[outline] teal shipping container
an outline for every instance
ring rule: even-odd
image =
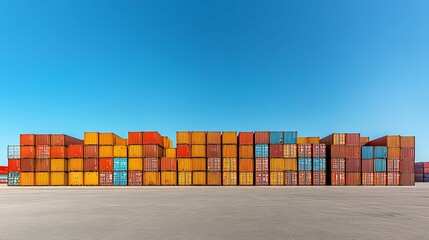
[[[269,154],[269,149],[268,144],[259,144],[255,145],[255,157],[258,158],[267,158]]]
[[[283,144],[284,142],[284,136],[285,132],[283,131],[277,131],[273,132],[270,132],[270,144]]]
[[[374,157],[374,147],[370,146],[363,146],[361,150],[362,159],[373,159]]]
[[[301,171],[311,171],[312,169],[312,158],[298,158],[298,170]]]
[[[313,171],[326,171],[326,158],[313,158]]]
[[[117,171],[127,171],[128,168],[127,167],[128,163],[127,165],[127,158],[114,158],[114,169],[112,170]]]
[[[385,146],[375,146],[374,149],[374,158],[387,158],[387,147]]]
[[[374,172],[386,172],[387,170],[387,160],[385,159],[374,159]]]
[[[8,181],[8,186],[20,186],[20,173],[18,172],[9,172],[8,175],[7,179]]]
[[[116,186],[127,186],[128,177],[127,176],[127,171],[117,171],[113,172],[113,185]]]
[[[287,144],[296,144],[297,142],[297,131],[288,131],[284,133],[284,143]]]

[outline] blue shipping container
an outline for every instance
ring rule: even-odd
[[[117,171],[113,172],[113,185],[116,186],[127,186],[127,171]]]
[[[363,146],[362,149],[362,159],[373,159],[374,157],[374,148],[371,146]]]
[[[114,171],[127,171],[127,158],[114,158]]]
[[[316,171],[326,171],[326,158],[313,158],[313,170]]]
[[[8,186],[19,186],[20,184],[20,173],[18,172],[9,172],[8,175]]]
[[[387,147],[385,146],[375,146],[374,149],[374,158],[387,158]]]
[[[298,170],[301,171],[311,171],[312,169],[312,159],[310,158],[298,158]]]
[[[283,144],[284,142],[284,133],[286,133],[281,131],[278,131],[274,132],[270,132],[270,144]]]
[[[385,159],[374,159],[374,172],[386,172],[387,166],[387,160]]]
[[[285,135],[284,140],[285,144],[296,144],[297,142],[297,132],[295,131],[288,131],[283,135]]]
[[[255,147],[255,157],[268,157],[269,155],[268,144],[256,144]]]
[[[20,146],[18,145],[8,145],[8,159],[19,159],[20,157]]]

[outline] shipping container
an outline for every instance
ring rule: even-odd
[[[239,159],[239,163],[238,164],[239,168],[239,172],[252,172],[254,171],[254,167],[255,161],[254,162],[253,158],[249,158],[251,159]]]
[[[51,134],[51,145],[54,146],[66,146],[70,145],[83,144],[83,141],[79,139],[63,134]]]
[[[97,172],[85,172],[84,175],[84,185],[87,186],[98,186],[99,184],[98,179],[99,181],[99,173]]]
[[[165,171],[161,172],[161,185],[164,186],[176,186],[177,184],[177,173],[174,171]]]
[[[50,159],[36,159],[35,162],[35,171],[38,172],[49,172],[51,167],[50,166]]]
[[[360,135],[359,133],[346,133],[345,136],[345,144],[349,146],[361,146]]]
[[[374,172],[386,172],[387,170],[387,164],[386,159],[374,159]]]
[[[312,157],[312,145],[310,144],[298,144],[297,146],[298,152],[298,156],[299,158]]]
[[[313,170],[316,171],[326,171],[326,158],[313,158]],[[288,169],[286,170],[290,170],[292,169]]]
[[[253,145],[254,143],[254,137],[253,132],[240,132],[238,135],[238,141],[239,145]]]
[[[8,145],[7,152],[8,159],[20,159],[20,146],[18,145]]]
[[[312,169],[312,158],[298,158],[298,170],[301,171],[311,171]]]
[[[289,159],[285,159],[285,170],[288,171],[297,171],[298,169],[298,167],[297,162],[298,162],[296,158],[287,158]]]
[[[159,172],[161,167],[160,158],[144,158],[143,161],[143,171],[148,172]]]
[[[206,136],[207,138],[207,144],[215,144],[220,145],[221,143],[221,133],[219,132],[207,132]]]
[[[171,139],[167,136],[163,136],[162,139],[163,137],[163,147],[166,148],[171,148],[173,147],[173,143]]]
[[[128,148],[128,157],[133,158],[142,158],[143,156],[143,146],[141,145],[129,145]]]
[[[410,148],[414,148],[415,146],[415,137],[413,136],[401,136],[400,143],[401,141],[401,147]]]
[[[222,172],[218,171],[219,172],[207,172],[207,185],[210,186],[218,186],[222,185]]]
[[[99,133],[97,132],[84,132],[84,144],[87,145],[98,145],[99,143]]]
[[[345,134],[343,133],[334,133],[326,137],[321,139],[320,142],[326,144],[327,146],[332,145],[345,145],[346,143]],[[340,181],[341,183],[341,180]]]
[[[71,172],[83,172],[84,168],[83,167],[83,158],[72,158],[68,160],[68,171]]]
[[[99,161],[99,170],[102,171],[113,171],[113,158],[100,158]]]
[[[21,172],[34,172],[35,170],[35,159],[22,159],[21,158],[20,163]]]
[[[35,173],[33,172],[21,172],[20,175],[20,186],[34,186],[35,184]]]
[[[35,186],[50,186],[50,173],[48,172],[36,172],[35,175]],[[37,141],[37,134],[36,136],[36,143]]]
[[[223,174],[223,185],[228,186],[238,185],[237,184],[237,172],[235,171],[229,172],[231,171],[224,171]]]
[[[102,186],[113,186],[113,171],[100,171],[99,174],[99,185]]]
[[[190,158],[191,156],[191,145],[178,145],[177,148],[177,157],[180,158]]]
[[[158,132],[154,131],[149,131],[147,132],[143,132],[143,143],[144,145],[148,144],[149,145],[157,145],[161,146],[163,145],[163,141],[162,137]]]
[[[50,177],[50,182],[51,186],[67,186],[68,184],[68,173],[64,172],[51,172]]]
[[[148,145],[143,145],[143,157],[159,157],[157,158],[163,157],[164,153],[163,148],[159,145],[150,144]]]
[[[68,182],[69,186],[83,186],[84,184],[83,177],[84,179],[83,172],[69,172],[68,175]]]
[[[281,172],[285,171],[285,159],[281,158],[270,158],[270,171],[272,172],[283,171]],[[281,185],[283,185],[282,183]],[[282,181],[283,183],[283,180]]]
[[[222,162],[223,170],[224,171],[237,171],[237,158],[223,158],[223,164]]]
[[[142,186],[143,184],[143,172],[141,171],[129,171],[128,174],[128,186]]]
[[[255,161],[255,171],[262,172],[268,172],[269,170],[269,160],[266,156],[266,158],[256,158]]]
[[[36,145],[51,145],[50,134],[36,134]]]
[[[176,148],[169,148],[165,149],[165,157],[170,158],[176,158],[177,154],[176,153]]]
[[[178,171],[192,171],[192,160],[189,158],[180,158],[176,159],[178,160]]]
[[[253,145],[239,145],[239,150],[238,155],[239,153],[239,158],[254,158],[254,154]],[[282,157],[281,155],[280,157]]]
[[[87,158],[98,158],[99,156],[99,150],[98,146],[94,145],[84,145],[84,157]]]
[[[50,157],[53,158],[68,158],[68,148],[64,146],[51,146],[50,149]]]
[[[387,185],[390,186],[399,186],[400,184],[400,173],[398,172],[387,172]]]
[[[264,132],[255,132],[254,135],[254,140],[255,138],[254,144],[269,144],[270,140],[270,132],[262,131]]]
[[[207,171],[211,172],[215,172],[220,171],[222,170],[221,166],[221,162],[222,162],[221,158],[208,158],[207,161]]]
[[[192,170],[195,171],[206,171],[206,168],[207,162],[205,158],[193,158],[192,161]]]
[[[414,172],[401,172],[400,175],[400,185],[403,186],[414,186],[415,184],[415,177]]]
[[[346,158],[361,158],[361,147],[359,146],[345,146],[345,153]]]
[[[362,146],[361,151],[361,158],[364,159],[373,159],[374,157],[374,147],[372,146]]]
[[[237,153],[237,145],[222,145],[222,156],[225,157],[236,158],[238,156]]]
[[[297,132],[295,131],[286,131],[284,134],[284,143],[287,144],[296,144],[297,142]]]
[[[35,146],[36,144],[35,139],[35,135],[33,134],[20,134],[20,145],[23,146]]]
[[[36,157],[36,153],[35,148],[34,146],[21,146],[20,149],[20,155],[21,159],[32,159]]]
[[[191,145],[191,156],[194,157],[206,157],[206,145]]]
[[[239,172],[239,185],[244,186],[249,186],[253,185],[253,172]]]
[[[21,171],[20,164],[21,160],[19,159],[8,159],[8,171],[11,172],[19,172]]]
[[[127,186],[128,180],[128,178],[127,171],[114,171],[113,174],[113,185],[116,186]]]
[[[114,157],[113,150],[113,146],[99,146],[99,157],[102,158],[112,158]]]
[[[194,131],[196,132],[191,132],[191,144],[194,145],[205,145],[206,143],[206,132],[200,131]]]
[[[260,186],[268,186],[269,184],[270,179],[269,178],[269,172],[267,171],[259,172],[261,171],[256,171],[255,174],[255,185]]]
[[[398,159],[388,159],[387,162],[387,171],[390,172],[399,172],[400,170],[400,160]]]
[[[414,162],[415,164],[414,160],[401,160],[400,163],[400,172],[404,172],[403,173],[408,172],[412,172],[416,171],[414,169]]]
[[[346,146],[344,145],[330,145],[327,150],[331,153],[330,154],[331,158],[345,158],[346,156]]]
[[[379,186],[383,186],[387,185],[387,176],[386,172],[375,172],[374,175],[374,185]]]
[[[372,172],[363,172],[362,175],[362,185],[365,186],[373,186],[374,184],[374,173]]]
[[[401,157],[401,148],[393,148],[389,147],[387,150],[387,158],[392,159],[400,159]]]
[[[401,159],[407,160],[411,160],[415,159],[415,149],[413,148],[401,148]]]
[[[113,133],[99,133],[99,145],[111,146],[115,145],[115,134]]]
[[[191,140],[191,132],[176,132],[176,139],[177,145],[183,145],[181,144],[190,145],[192,143]]]
[[[85,158],[83,161],[84,167],[84,171],[87,172],[97,172],[99,170],[98,165],[98,158]]]
[[[297,158],[297,145],[295,144],[284,144],[284,158]]]
[[[346,171],[349,172],[361,172],[361,159],[357,158],[356,159],[352,158],[348,158],[347,160],[346,158]],[[347,179],[346,182],[347,184]]]
[[[229,131],[225,131],[223,132],[222,133],[222,144],[225,145],[229,144],[234,145],[238,144],[237,143],[237,133],[235,132]]]
[[[320,137],[297,137],[297,144],[319,144],[320,142]]]
[[[361,172],[346,172],[346,185],[351,186],[357,186],[362,185],[361,180]]]
[[[222,153],[221,146],[222,145],[206,145],[207,153],[207,157],[210,158],[220,158],[221,156],[221,151]]]
[[[271,171],[270,174],[270,185],[273,186],[283,186],[285,184],[284,175],[284,171]]]
[[[342,172],[332,171],[331,174],[331,185],[334,186],[345,186],[346,184],[346,179],[345,172],[341,171]]]
[[[131,145],[143,145],[143,132],[128,132],[128,144]]]
[[[8,176],[7,182],[8,186],[20,186],[20,173],[18,172],[10,172],[9,171]]]
[[[36,148],[36,159],[46,159],[50,158],[50,146],[48,145],[37,145]]]
[[[371,141],[366,144],[366,145],[371,146],[377,146],[396,147],[401,147],[401,139],[399,135],[391,135],[389,136],[385,136]]]
[[[324,157],[322,158],[326,157],[326,145],[324,144],[313,144],[312,147],[313,148],[312,153],[313,157]]]
[[[269,147],[269,156],[272,158],[280,158],[284,156],[284,145],[282,144],[271,144]]]
[[[193,181],[193,185],[196,186],[203,186],[207,185],[206,182],[206,172],[202,171],[196,171],[198,172],[193,172],[193,178],[192,176]]]
[[[259,144],[255,145],[255,157],[258,158],[268,158],[269,154],[269,149],[268,144]]]
[[[191,186],[192,184],[192,172],[179,171],[178,174],[178,185],[181,186]]]
[[[177,159],[175,158],[162,158],[161,161],[161,171],[177,171]],[[161,178],[162,180],[162,177]]]
[[[128,169],[128,159],[126,158],[114,158],[113,166],[113,170],[116,171],[127,171]],[[158,161],[159,163],[159,160]]]
[[[84,156],[83,151],[84,153],[84,146],[82,145],[69,145],[68,148],[68,157],[71,158],[83,158]]]
[[[370,138],[368,137],[360,137],[360,142],[361,144],[360,145],[362,146],[366,144],[370,141]]]
[[[312,172],[310,171],[298,171],[298,185],[304,186],[308,186],[312,185]]]
[[[115,145],[114,147],[114,151],[113,156],[116,158],[126,158],[127,156],[127,146],[125,145]]]
[[[284,144],[284,138],[285,132],[283,131],[272,131],[274,132],[270,132],[270,144]]]
[[[331,163],[330,165],[331,167],[331,171],[345,172],[343,171],[347,170],[345,168],[345,161],[347,161],[343,158],[332,158],[330,159]]]
[[[298,184],[298,172],[296,171],[286,171],[285,174],[285,185],[288,186],[297,186]]]
[[[313,185],[319,186],[323,186],[326,185],[326,171],[313,171],[312,181]]]
[[[51,159],[50,166],[50,171],[53,172],[68,172],[68,160],[66,159]]]
[[[383,146],[375,146],[374,149],[374,158],[387,158],[387,147]]]
[[[373,159],[362,159],[362,172],[367,173],[375,172],[374,171],[374,163]]]

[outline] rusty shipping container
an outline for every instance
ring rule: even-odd
[[[415,136],[401,136],[400,140],[401,144],[401,147],[406,148],[414,148],[415,146]]]
[[[284,176],[285,181],[285,185],[288,186],[297,186],[298,184],[298,172],[296,171],[285,171],[285,178]]]
[[[379,186],[383,186],[387,185],[387,176],[386,172],[375,172],[374,175],[374,185]]]
[[[312,153],[313,157],[326,157],[326,145],[324,144],[313,144],[312,146],[313,150],[312,148]]]
[[[269,184],[270,179],[269,178],[269,172],[267,171],[262,171],[264,172],[258,171],[256,171],[255,174],[255,185],[260,186],[268,186]]]
[[[210,158],[220,158],[221,156],[221,145],[217,145],[209,144],[211,145],[206,145],[207,157]]]
[[[331,175],[330,181],[331,179],[331,185],[334,186],[345,186],[346,184],[346,173],[342,171],[338,172],[339,171],[332,171],[330,175]]]
[[[207,185],[210,186],[218,186],[222,185],[222,172],[218,171],[216,172],[207,172]]]
[[[99,185],[102,186],[113,186],[113,171],[100,171],[99,174]]]
[[[35,159],[22,159],[21,158],[20,163],[21,172],[34,172],[35,170]]]
[[[284,145],[282,144],[271,144],[269,148],[269,153],[271,158],[275,157],[276,158],[280,158],[284,156]]]
[[[399,186],[400,184],[400,173],[398,172],[387,172],[387,185],[390,186]]]
[[[218,172],[222,171],[221,164],[221,159],[220,157],[218,158],[208,158],[207,161],[207,171],[210,172]]]
[[[361,172],[346,172],[346,185],[351,186],[357,186],[361,185]]]
[[[363,172],[362,175],[362,185],[365,186],[370,186],[374,185],[374,173],[372,172]]]
[[[239,145],[253,145],[254,143],[254,137],[253,132],[239,132],[238,137],[238,141]]]
[[[312,144],[298,144],[298,156],[299,158],[312,157]]]
[[[213,144],[214,145],[220,145],[221,143],[221,133],[219,132],[207,132],[207,145]]]
[[[84,167],[84,171],[87,172],[97,172],[99,170],[98,165],[98,158],[85,158],[83,161]]]
[[[141,171],[128,171],[128,186],[142,186],[143,184],[143,172]]]
[[[159,158],[143,158],[143,171],[146,172],[159,172],[161,169],[161,159]]]
[[[298,185],[303,186],[308,186],[312,185],[312,172],[310,171],[299,171],[298,174]]]
[[[270,140],[270,132],[263,131],[261,132],[255,132],[254,135],[254,144],[269,144]]]
[[[177,159],[175,158],[161,158],[161,171],[177,171]]]
[[[46,159],[50,158],[50,146],[48,145],[37,145],[36,148],[36,159]]]
[[[357,158],[349,158],[347,159],[346,160],[346,171],[349,172],[361,172],[361,159]]]
[[[374,160],[372,159],[362,159],[362,172],[365,173],[370,173],[374,172]]]
[[[149,157],[158,158],[163,157],[164,154],[163,149],[160,145],[150,144],[148,145],[143,145],[142,149],[143,151],[143,157]]]

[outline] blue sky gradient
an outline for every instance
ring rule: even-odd
[[[177,130],[226,130],[246,131],[269,130],[297,130],[300,136],[325,136],[333,132],[359,132],[372,138],[389,134],[416,135],[416,161],[429,161],[429,105],[429,1],[136,1],[6,1],[0,1],[0,95],[0,165],[7,164],[6,145],[19,143],[19,133],[65,133],[82,139],[84,131],[114,132],[125,138],[131,130],[155,130],[174,139]]]

